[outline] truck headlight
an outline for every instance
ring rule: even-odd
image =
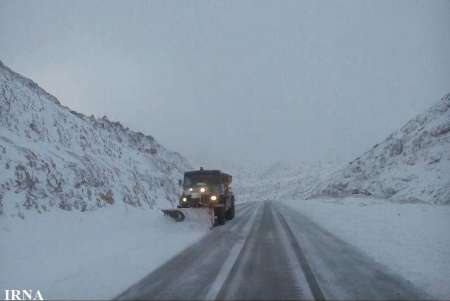
[[[201,187],[200,190],[201,194],[202,193],[206,192],[206,188],[205,187]]]
[[[193,188],[189,188],[189,191],[192,192],[193,190]]]
[[[211,201],[216,201],[217,200],[217,196],[213,195],[210,197]]]
[[[182,200],[182,202],[187,202],[187,198],[185,197],[183,197]]]

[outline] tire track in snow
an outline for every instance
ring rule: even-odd
[[[243,248],[249,237],[249,233],[251,232],[251,228],[254,226],[256,217],[259,210],[261,206],[258,203],[255,212],[251,216],[249,220],[242,229],[243,237],[236,242],[232,248],[227,258],[223,264],[220,270],[215,279],[211,285],[205,297],[205,300],[215,300],[222,289],[225,283]]]
[[[325,300],[325,297],[311,268],[308,263],[303,251],[293,233],[282,214],[277,210],[275,209],[277,214],[278,220],[284,231],[287,236],[286,246],[289,249],[288,245],[290,245],[291,250],[293,250],[296,257],[301,267],[303,274],[307,281],[312,294],[315,300]],[[300,279],[302,277],[297,275]]]

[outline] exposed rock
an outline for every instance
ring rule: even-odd
[[[359,192],[363,192],[374,196],[381,197],[404,203],[411,203],[424,202],[438,204],[450,204],[450,94],[447,94],[437,103],[424,113],[417,116],[408,122],[399,130],[342,169],[335,172],[327,179],[316,186],[307,197],[325,196],[342,197]]]
[[[153,137],[142,133],[130,131],[118,122],[112,122],[105,116],[101,118],[89,117],[62,106],[56,98],[46,92],[32,81],[12,71],[0,62],[0,213],[25,218],[30,210],[42,213],[56,208],[82,211],[93,210],[109,205],[129,205],[149,208],[170,206],[170,202],[176,202],[178,195],[178,181],[185,170],[190,169],[189,163],[177,153],[169,151],[155,141]]]

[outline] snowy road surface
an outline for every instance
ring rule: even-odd
[[[215,228],[201,240],[188,248],[118,296],[117,299],[194,299],[198,300],[229,299],[278,299],[282,300],[317,299],[423,299],[428,297],[424,293],[386,267],[376,262],[358,249],[334,236],[298,212],[280,203],[267,201],[239,204],[236,217],[224,226]]]

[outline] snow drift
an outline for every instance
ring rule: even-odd
[[[88,211],[118,203],[139,207],[169,206],[168,202],[176,202],[178,189],[177,183],[184,171],[190,168],[189,163],[177,153],[169,151],[155,141],[153,137],[129,130],[117,122],[111,122],[105,117],[98,119],[75,112],[61,105],[57,99],[45,91],[32,81],[12,71],[0,62],[0,215],[17,216],[24,218],[30,210],[41,213],[57,208],[68,210]]]
[[[400,129],[362,155],[351,162],[343,168],[335,172],[327,179],[313,189],[309,197],[327,196],[338,197],[344,197],[350,195],[368,195],[387,199],[398,202],[423,202],[437,204],[450,204],[450,94],[448,94],[424,113],[417,116],[408,122]]]

